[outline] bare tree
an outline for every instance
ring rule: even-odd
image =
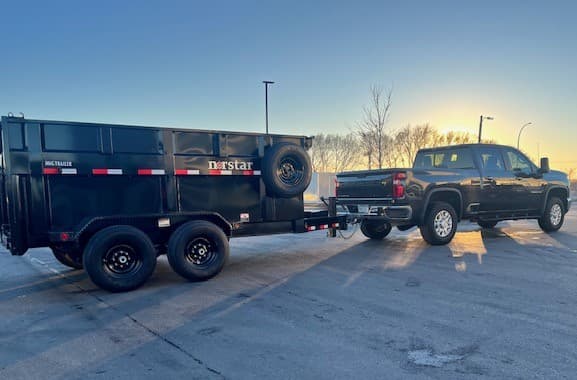
[[[363,120],[358,124],[357,133],[360,139],[362,147],[368,160],[368,168],[371,169],[373,165],[381,169],[385,160],[387,144],[391,139],[387,139],[386,126],[390,113],[392,94],[392,89],[390,89],[383,95],[382,88],[373,85],[370,90],[371,101],[369,105],[363,108]]]
[[[424,148],[433,146],[440,141],[439,139],[438,132],[431,126],[428,123],[426,124],[414,126],[408,125],[398,131],[395,135],[395,144],[399,149],[398,154],[401,159],[403,165],[408,166],[412,165],[413,161],[418,150]]]
[[[316,134],[311,151],[311,158],[313,165],[314,172],[329,173],[334,173],[352,169],[357,166],[361,158],[358,139],[353,132],[346,135],[330,134]]]

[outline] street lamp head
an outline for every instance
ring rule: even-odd
[[[494,120],[494,118],[490,116],[485,116],[484,119],[489,120]]]

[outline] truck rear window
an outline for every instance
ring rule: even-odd
[[[475,169],[472,155],[470,150],[465,148],[460,148],[458,149],[445,149],[437,151],[433,151],[419,152],[416,157],[414,163],[413,168],[418,169]]]

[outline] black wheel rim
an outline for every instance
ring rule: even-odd
[[[192,240],[186,245],[185,252],[185,257],[187,261],[198,267],[207,267],[211,265],[217,256],[214,244],[208,239],[204,237],[199,237]]]
[[[113,275],[124,275],[136,272],[142,265],[142,261],[140,256],[133,247],[126,245],[116,245],[108,250],[103,259],[104,268],[109,273]]]
[[[300,164],[298,160],[291,156],[288,156],[282,159],[277,170],[277,175],[281,182],[288,185],[294,185],[299,184],[302,180],[304,176],[304,169],[302,164]]]

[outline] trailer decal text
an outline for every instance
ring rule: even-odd
[[[232,161],[222,161],[208,160],[208,169],[211,170],[253,170],[253,162],[247,161],[240,161],[236,160]]]

